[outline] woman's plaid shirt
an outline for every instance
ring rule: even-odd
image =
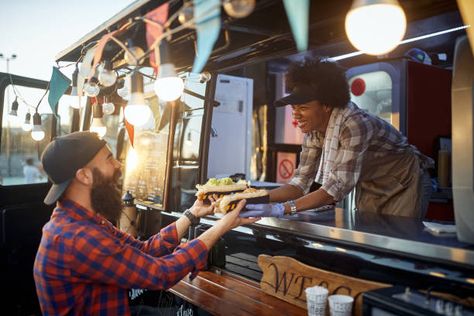
[[[128,303],[127,288],[168,289],[189,273],[198,271],[205,268],[208,250],[203,242],[196,239],[178,247],[178,239],[176,227],[174,223],[166,227],[146,241],[139,241],[115,228],[110,222],[77,204],[71,201],[61,201],[53,212],[51,219],[43,228],[43,234],[34,265],[34,277],[40,305],[44,315],[130,315]]]

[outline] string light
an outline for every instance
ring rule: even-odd
[[[134,72],[131,76],[130,80],[131,82],[131,95],[130,100],[125,108],[124,113],[126,120],[131,124],[135,126],[141,126],[145,124],[149,119],[152,114],[151,110],[145,101],[143,93],[143,76],[138,72]]]
[[[374,55],[379,55],[387,53],[395,48],[401,42],[406,30],[406,19],[404,11],[400,6],[397,0],[354,0],[352,7],[346,16],[345,24],[345,28],[349,41],[359,50],[367,54]]]
[[[33,116],[33,127],[31,133],[32,138],[36,141],[40,141],[44,139],[45,135],[45,133],[42,127],[41,117],[39,113],[37,111]]]
[[[17,115],[19,104],[17,100],[17,96],[13,102],[12,101],[11,109],[9,113],[10,116],[13,116],[17,117]]]
[[[70,95],[72,98],[72,100],[70,104],[70,107],[77,109],[81,108],[82,107],[81,105],[80,98],[78,95],[77,84],[79,71],[77,63],[76,62],[76,66],[72,76],[72,86]]]
[[[90,127],[90,131],[95,133],[101,138],[102,138],[106,135],[107,129],[103,122],[103,115],[102,106],[99,104],[95,104],[93,107],[93,116],[92,123]]]
[[[115,111],[115,105],[111,102],[109,102],[105,101],[102,105],[102,110],[104,114],[109,115],[113,114]]]
[[[23,131],[28,132],[32,130],[31,119],[31,115],[28,111],[25,116],[25,120],[22,126]]]
[[[183,80],[176,75],[174,64],[170,62],[169,55],[169,50],[167,41],[162,41],[160,45],[160,53],[161,63],[159,69],[158,75],[155,81],[154,85],[154,89],[159,99],[167,102],[172,101],[178,99],[182,95],[184,88],[184,84]]]
[[[97,78],[93,77],[89,79],[89,81],[84,84],[83,90],[85,94],[89,97],[95,97],[100,93],[100,89],[98,85],[98,81]]]
[[[112,69],[112,64],[109,60],[105,60],[103,64],[102,69],[99,71],[98,80],[101,85],[105,87],[109,87],[116,83],[116,79],[117,81],[117,76],[116,72]]]
[[[223,2],[223,6],[226,13],[230,16],[236,18],[242,18],[246,17],[252,13],[255,7],[255,0],[224,0]]]

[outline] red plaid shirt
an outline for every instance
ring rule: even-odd
[[[130,315],[128,303],[127,288],[167,289],[191,272],[196,272],[205,267],[208,251],[204,243],[197,239],[181,245],[177,249],[178,241],[177,231],[174,223],[164,228],[157,234],[146,241],[139,241],[115,228],[110,222],[75,203],[71,201],[61,201],[54,210],[50,221],[44,226],[42,238],[34,265],[34,277],[40,305],[44,315]]]

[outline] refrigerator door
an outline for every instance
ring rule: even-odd
[[[224,75],[218,75],[215,96],[215,100],[220,102],[220,106],[214,108],[212,118],[212,130],[209,148],[208,169],[208,178],[213,177],[225,177],[237,173],[244,173],[248,179],[250,175],[252,136],[253,84],[253,79]]]

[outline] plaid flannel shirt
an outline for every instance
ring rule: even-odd
[[[420,164],[423,169],[431,168],[434,163],[432,159],[422,154],[413,146],[408,143],[406,138],[390,124],[375,116],[359,108],[354,104],[355,110],[354,114],[348,117],[342,123],[339,139],[339,147],[333,167],[329,174],[328,180],[320,186],[337,201],[342,200],[356,185],[359,180],[362,166],[367,152],[373,153],[372,157],[381,157],[392,154],[411,151],[420,158]],[[299,165],[290,184],[299,187],[306,195],[314,181],[319,167],[324,140],[324,135],[316,131],[305,134],[300,155]]]
[[[71,201],[61,201],[53,212],[51,219],[43,228],[43,234],[34,265],[34,277],[38,296],[43,315],[130,315],[128,303],[127,288],[167,289],[175,284],[190,272],[195,273],[206,266],[208,250],[204,243],[196,239],[178,247],[178,239],[176,227],[174,223],[166,227],[146,241],[140,241],[114,227],[109,221]]]

